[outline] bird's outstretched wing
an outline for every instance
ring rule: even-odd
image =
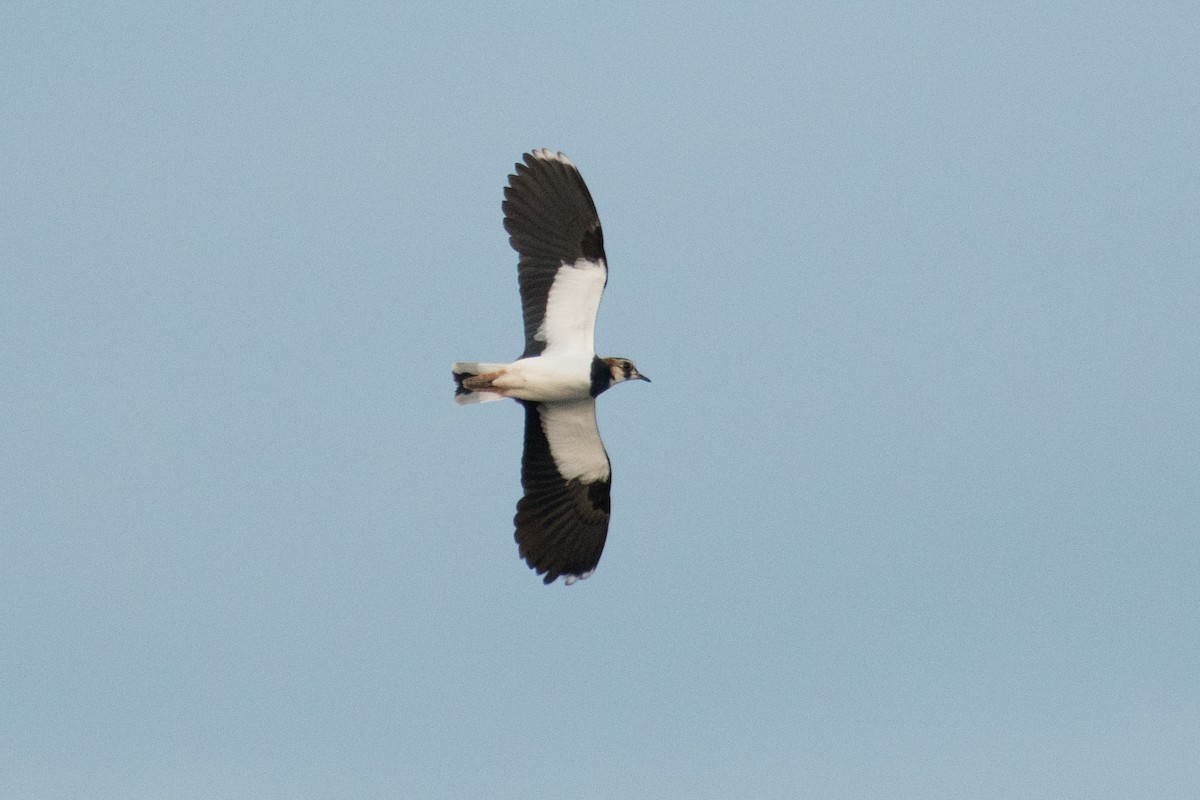
[[[560,351],[591,355],[594,351],[593,334],[598,306],[607,280],[602,230],[595,205],[577,167],[564,154],[535,149],[516,164],[503,195],[504,226],[519,257],[518,274],[525,329],[525,357]]]
[[[525,439],[521,477],[525,495],[517,504],[515,537],[521,557],[549,584],[562,575],[568,584],[590,575],[600,559],[609,526],[611,473],[609,461],[597,428],[594,400],[590,398],[562,403],[537,404],[522,401],[526,415]]]

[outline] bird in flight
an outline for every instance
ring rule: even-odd
[[[504,191],[504,225],[518,258],[518,279],[524,319],[525,347],[521,358],[511,363],[458,362],[452,366],[458,404],[513,398],[525,408],[525,435],[520,478],[524,491],[513,522],[520,555],[549,585],[561,576],[568,585],[593,573],[601,555],[609,528],[611,475],[610,464],[596,424],[595,398],[613,385],[634,379],[649,381],[629,359],[597,357],[594,348],[594,326],[607,275],[601,224],[591,196],[575,164],[561,152],[538,149],[524,155]]]

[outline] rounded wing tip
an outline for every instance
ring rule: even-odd
[[[572,167],[576,166],[572,160],[560,151],[553,151],[543,148],[533,150],[527,155],[534,159],[546,161],[556,161]]]
[[[564,585],[570,586],[580,580],[585,580],[590,577],[591,577],[595,570],[593,569],[580,574],[572,574],[564,575]]]

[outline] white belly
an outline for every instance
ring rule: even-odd
[[[507,366],[502,375],[493,381],[493,386],[502,390],[505,396],[534,402],[558,402],[589,397],[591,389],[591,358],[542,355],[518,360]]]

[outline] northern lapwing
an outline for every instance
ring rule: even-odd
[[[636,379],[648,381],[627,358],[599,358],[594,351],[594,327],[607,276],[602,230],[594,202],[575,164],[562,153],[540,149],[524,155],[503,193],[504,226],[518,255],[518,278],[524,318],[525,348],[520,359],[511,363],[456,363],[453,368],[458,404],[513,398],[525,409],[525,436],[520,479],[524,490],[514,520],[520,556],[549,584],[561,576],[568,585],[593,573],[601,556],[609,526],[611,470],[596,422],[595,398],[615,384]]]

